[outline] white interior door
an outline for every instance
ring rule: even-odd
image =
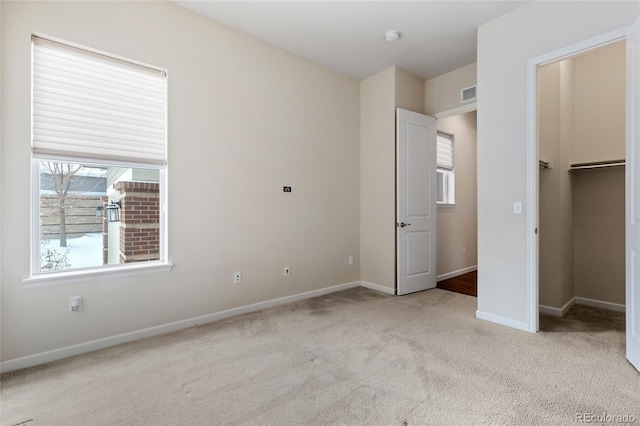
[[[397,278],[397,294],[401,295],[437,287],[436,270],[436,127],[434,118],[407,110],[397,109],[396,126],[396,160],[397,210],[396,214]]]
[[[634,365],[636,369],[640,370],[640,19],[630,27],[627,39],[627,97],[626,120],[627,125],[626,170],[626,314],[626,352],[628,360]]]

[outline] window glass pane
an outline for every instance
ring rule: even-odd
[[[40,272],[86,268],[93,268],[106,265],[155,260],[160,259],[160,170],[52,161],[40,161],[39,214]]]
[[[445,190],[444,186],[445,184],[445,179],[444,172],[439,170],[437,172],[437,202],[445,202],[444,198]]]

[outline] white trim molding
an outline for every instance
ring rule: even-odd
[[[83,269],[52,273],[46,273],[40,274],[23,279],[25,288],[34,288],[47,287],[55,285],[61,285],[74,284],[78,282],[89,282],[94,280],[99,277],[109,278],[136,275],[148,273],[167,272],[171,271],[174,264],[160,261],[152,261],[150,262],[142,262],[132,263],[115,266],[110,266],[97,268]]]
[[[434,114],[433,115],[436,119],[443,118],[456,115],[474,111],[478,110],[477,109],[477,101],[451,109]]]
[[[470,272],[477,271],[477,265],[473,265],[475,266],[471,266],[454,271],[440,275],[437,276],[437,282],[439,282],[465,274]]]
[[[574,297],[565,304],[561,308],[557,308],[544,305],[539,305],[539,312],[545,314],[557,317],[563,317],[566,313],[576,302],[576,298]]]
[[[563,317],[574,304],[579,304],[613,311],[626,313],[626,305],[616,303],[597,300],[579,297],[574,297],[561,308],[557,308],[543,305],[539,305],[539,313],[545,314],[557,317]]]
[[[626,312],[626,305],[622,304],[615,303],[597,300],[579,297],[575,297],[575,303],[578,304],[595,307],[608,310],[620,312]]]
[[[201,325],[243,314],[254,312],[288,303],[325,295],[336,292],[361,286],[361,282],[357,281],[324,288],[266,301],[205,315],[177,321],[157,326],[125,333],[44,352],[36,354],[0,362],[0,372],[6,372],[34,366],[61,359],[141,339],[184,329],[197,325]]]
[[[484,320],[505,326],[513,328],[524,331],[529,331],[529,326],[527,323],[508,318],[493,314],[478,310],[476,312],[476,318]]]
[[[392,295],[395,295],[395,289],[377,284],[372,283],[364,281],[361,281],[360,284],[363,287],[373,290]]]

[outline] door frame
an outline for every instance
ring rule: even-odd
[[[535,333],[539,331],[539,240],[537,232],[539,216],[539,185],[538,116],[538,67],[568,58],[622,40],[626,40],[629,26],[624,27],[530,59],[527,64],[527,260],[527,304],[528,332]],[[628,204],[628,193],[625,199]]]

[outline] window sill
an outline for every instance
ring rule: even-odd
[[[454,203],[437,203],[437,207],[454,207],[457,205]]]
[[[174,264],[165,262],[147,262],[145,263],[124,265],[120,266],[113,266],[62,272],[57,272],[34,275],[28,278],[22,279],[26,288],[49,287],[47,286],[66,284],[74,284],[81,281],[92,281],[99,277],[111,278],[122,276],[128,276],[146,273],[163,272],[169,272]]]

